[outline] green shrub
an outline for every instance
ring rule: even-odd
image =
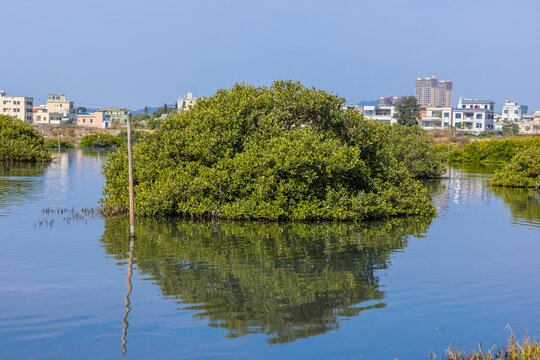
[[[454,160],[466,162],[502,162],[502,163],[510,161],[519,151],[532,147],[540,147],[540,137],[524,137],[522,138],[490,139],[474,141],[466,145],[463,149],[456,152]]]
[[[438,178],[445,172],[445,168],[444,164],[445,156],[436,145],[433,139],[422,129],[418,126],[409,126],[396,124],[391,127],[391,140],[389,143],[396,159],[404,165],[414,178]]]
[[[306,88],[298,83],[279,81],[268,87],[253,87],[240,84],[229,90],[220,90],[211,98],[201,99],[193,109],[164,119],[159,128],[134,147],[135,206],[137,214],[149,216],[164,216],[214,217],[230,219],[313,220],[318,219],[353,220],[417,214],[432,215],[435,211],[427,190],[411,177],[405,166],[394,156],[395,150],[390,144],[394,139],[390,126],[363,119],[358,113],[340,109],[345,100],[321,90]],[[126,209],[128,204],[126,147],[122,146],[118,152],[111,154],[104,167],[106,182],[103,204],[110,208]]]
[[[132,144],[135,144],[140,142],[144,137],[146,133],[142,131],[136,131],[132,130],[131,133],[132,140]],[[122,143],[127,143],[127,130],[122,130],[118,135],[117,137],[121,140]]]
[[[44,147],[44,141],[43,136],[38,133],[33,126],[24,122],[5,115],[0,115],[0,160],[5,162],[8,161],[22,161],[27,162],[50,161],[51,157]]]
[[[51,139],[46,139],[44,142],[44,146],[47,148],[58,148],[59,146],[58,142],[59,142],[60,142],[60,148],[71,148],[75,147],[68,141],[64,139],[60,139],[59,141],[57,140],[59,139],[49,138]]]
[[[489,183],[494,186],[519,187],[533,187],[538,184],[540,184],[540,147],[532,147],[522,151],[513,157],[511,161],[502,168],[496,171],[489,180]]]
[[[122,145],[122,140],[116,136],[104,133],[99,134],[87,135],[83,137],[78,146],[81,147],[117,147]]]

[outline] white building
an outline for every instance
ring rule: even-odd
[[[425,130],[431,130],[447,128],[453,125],[453,111],[452,107],[426,107],[425,112],[421,112],[420,126]]]
[[[24,121],[31,124],[33,119],[33,97],[24,97],[6,96],[6,93],[4,91],[0,91],[0,114],[12,116],[16,119]]]
[[[379,121],[383,123],[392,124],[397,123],[397,120],[394,118],[395,108],[394,106],[364,106],[363,113],[367,119]]]
[[[518,105],[517,102],[513,102],[506,100],[505,104],[502,106],[501,121],[505,122],[506,121],[510,121],[516,123],[522,119],[523,115],[528,112],[528,106],[522,105]]]
[[[342,110],[352,110],[356,111],[361,114],[363,113],[363,107],[359,105],[346,105],[346,104],[342,106]]]
[[[480,133],[478,132],[493,131],[494,129],[494,101],[489,100],[469,99],[460,98],[457,107],[453,109],[453,122],[455,127],[462,130]]]
[[[193,98],[193,94],[188,92],[186,97],[179,97],[178,100],[177,107],[178,111],[181,111],[188,110],[194,106],[197,100],[197,98]]]

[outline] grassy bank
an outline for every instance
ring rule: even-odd
[[[478,350],[472,350],[468,352],[458,350],[456,345],[453,349],[451,345],[446,351],[446,354],[440,359],[449,360],[536,360],[540,359],[540,344],[537,339],[531,339],[527,334],[522,340],[516,340],[514,334],[512,334],[507,345],[494,352],[494,347],[486,351],[480,342]],[[432,359],[436,359],[438,358],[432,354]]]

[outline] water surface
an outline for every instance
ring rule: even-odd
[[[456,338],[460,346],[469,350],[480,340],[485,344],[504,343],[508,334],[507,323],[521,335],[527,328],[532,336],[540,336],[540,260],[540,196],[529,189],[486,188],[485,181],[493,168],[450,169],[449,178],[426,183],[440,212],[436,219],[415,217],[366,223],[319,223],[315,224],[164,221],[146,220],[137,222],[137,240],[130,246],[126,219],[104,220],[87,210],[97,206],[104,180],[100,170],[107,154],[76,150],[60,153],[53,164],[45,166],[15,165],[13,170],[0,175],[0,358],[118,358],[123,353],[130,358],[308,358],[427,359],[432,351],[440,355]]]

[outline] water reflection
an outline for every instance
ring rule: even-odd
[[[134,243],[134,239],[132,236],[130,239],[129,251],[128,264],[128,274],[126,280],[127,292],[124,298],[125,302],[124,306],[126,310],[122,319],[123,329],[121,338],[122,344],[122,355],[126,354],[127,350],[127,330],[129,326],[129,322],[127,320],[129,314],[131,310],[131,304],[130,297],[132,290],[132,282],[131,280],[133,272]]]
[[[533,189],[513,188],[497,187],[491,187],[491,189],[497,198],[502,199],[506,205],[507,205],[511,212],[514,224],[521,225],[526,225],[540,228],[540,193],[539,193]]]
[[[43,188],[43,183],[40,181],[43,177],[48,166],[48,164],[10,163],[5,165],[8,170],[0,172],[0,216],[7,215],[4,210],[11,205],[22,205],[21,202],[33,199]]]
[[[164,296],[177,299],[183,309],[198,310],[196,317],[208,319],[210,326],[226,329],[228,338],[257,333],[267,334],[269,343],[285,343],[327,332],[338,328],[342,320],[357,315],[364,310],[383,307],[384,291],[380,289],[376,271],[387,268],[390,263],[390,254],[406,247],[408,236],[422,236],[433,220],[415,217],[365,224],[278,224],[221,222],[209,223],[143,221],[137,227],[138,237],[133,249],[137,254],[135,262],[140,272],[150,275],[149,279],[159,286]],[[129,257],[127,223],[123,220],[107,220],[102,238],[105,251],[119,260]]]

